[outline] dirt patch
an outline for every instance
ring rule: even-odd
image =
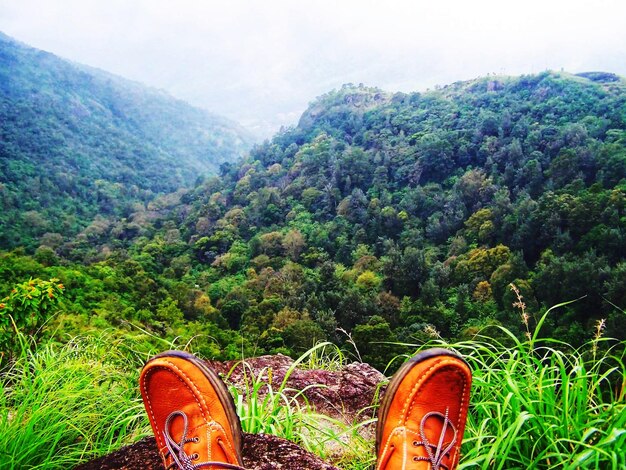
[[[270,470],[279,469],[302,470],[340,470],[335,467],[325,463],[316,456],[306,451],[292,442],[271,435],[255,434],[244,434],[242,456],[245,468],[249,470]],[[77,467],[75,470],[163,470],[163,465],[158,453],[155,439],[152,437],[143,439],[132,445],[123,448],[116,452]]]

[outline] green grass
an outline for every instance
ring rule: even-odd
[[[475,340],[450,344],[440,341],[420,347],[442,346],[456,350],[464,356],[473,371],[472,396],[459,469],[481,468],[486,469],[626,469],[626,342],[601,338],[601,323],[591,341],[579,349],[556,340],[539,338],[541,327],[552,309],[544,313],[533,332],[529,331],[527,340],[521,341],[506,328],[498,327],[492,333],[503,339],[496,340],[488,336],[479,336]]]
[[[138,371],[136,359],[110,338],[102,337],[76,339],[63,346],[46,345],[30,348],[23,338],[21,352],[11,365],[3,370],[0,379],[0,468],[5,469],[63,469],[72,468],[79,463],[109,452],[148,433],[149,427],[136,387]]]
[[[626,407],[624,392],[626,373],[623,353],[626,343],[604,342],[609,350],[595,357],[591,353],[592,343],[578,350],[554,340],[537,341],[532,349],[529,342],[520,342],[511,336],[513,345],[505,345],[489,340],[467,342],[453,345],[468,360],[474,375],[471,404],[463,448],[464,455],[459,468],[493,468],[497,469],[556,468],[575,469],[579,468],[626,469]]]
[[[417,351],[433,347],[444,347],[456,350],[466,358],[473,372],[473,380],[470,410],[462,450],[462,458],[458,469],[626,469],[626,342],[596,337],[583,347],[575,348],[553,339],[540,339],[539,334],[541,325],[551,311],[547,311],[528,340],[521,341],[505,328],[499,327],[491,333],[503,339],[497,340],[488,336],[480,336],[471,341],[450,344],[444,341],[436,341],[417,347]],[[361,461],[339,467],[352,470],[366,470],[371,462]]]
[[[350,363],[349,359],[345,352],[335,344],[328,342],[324,342],[317,345],[304,353],[299,359],[298,368],[302,369],[315,370],[338,371]]]
[[[474,374],[470,409],[459,469],[550,469],[626,469],[626,365],[624,355],[626,343],[596,337],[584,347],[576,349],[556,340],[539,338],[541,322],[529,339],[521,341],[504,328],[484,332],[497,334],[499,341],[485,336],[453,344],[437,341],[413,349],[442,346],[457,350],[466,358]],[[133,352],[130,340],[115,341],[106,336],[78,338],[65,345],[27,345],[0,374],[0,468],[69,468],[133,442],[150,432],[137,388],[137,376],[145,358],[143,353]],[[345,355],[326,342],[313,348],[297,360],[279,386],[272,386],[268,371],[254,376],[248,367],[247,385],[242,391],[231,388],[244,431],[271,433],[291,440],[346,470],[365,470],[374,463],[373,442],[363,437],[365,426],[372,423],[373,409],[364,414],[362,422],[347,424],[316,413],[299,390],[288,389],[286,380],[296,367],[327,367],[334,370],[345,362]]]

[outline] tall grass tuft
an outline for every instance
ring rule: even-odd
[[[601,338],[599,327],[589,343],[578,349],[554,339],[540,339],[539,331],[550,309],[540,319],[534,332],[528,330],[525,341],[520,340],[506,328],[498,327],[500,341],[483,335],[473,340],[451,344],[436,341],[422,347],[442,346],[454,349],[464,356],[473,371],[472,397],[459,469],[481,468],[498,469],[556,468],[571,469],[626,469],[626,364],[624,354],[626,342]]]
[[[0,375],[0,468],[18,468],[67,469],[91,458],[105,454],[150,432],[141,401],[137,398],[136,383],[138,364],[131,355],[106,336],[85,338],[77,338],[62,346],[49,344],[36,346],[28,344],[25,338],[21,337],[22,349]]]
[[[464,355],[473,370],[474,378],[470,410],[463,448],[464,457],[459,468],[603,468],[626,469],[626,409],[623,386],[625,375],[623,356],[612,354],[611,350],[594,360],[582,350],[574,349],[550,339],[530,351],[527,343],[518,342],[511,348],[490,340],[459,343],[452,346]]]
[[[351,362],[345,352],[337,345],[327,342],[322,342],[320,347],[314,347],[304,353],[301,357],[301,361],[298,366],[301,369],[318,370],[335,371],[339,371]]]

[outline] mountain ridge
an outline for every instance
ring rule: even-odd
[[[35,237],[53,229],[52,225],[61,225],[66,235],[74,234],[97,214],[115,213],[122,215],[126,212],[114,194],[125,191],[125,198],[137,202],[151,200],[155,194],[169,192],[193,184],[198,177],[216,172],[220,164],[240,158],[252,144],[252,137],[235,123],[174,98],[165,93],[93,68],[68,62],[50,53],[29,47],[4,35],[0,39],[0,112],[2,120],[0,139],[0,175],[5,213],[0,238],[0,246],[31,245],[19,240],[25,232]],[[62,222],[67,205],[73,206],[80,222]],[[23,214],[30,211],[31,221],[24,220]],[[33,194],[31,186],[40,188]]]
[[[346,330],[391,329],[382,337],[410,341],[411,334],[430,323],[445,337],[469,334],[477,323],[517,324],[508,283],[516,283],[532,308],[546,308],[570,298],[584,297],[551,324],[555,336],[578,344],[601,314],[612,334],[619,337],[624,315],[610,304],[624,305],[622,273],[626,271],[626,216],[623,205],[626,189],[626,89],[621,82],[603,83],[565,73],[546,73],[507,78],[486,77],[424,92],[390,94],[374,88],[349,85],[321,96],[305,111],[299,125],[254,148],[246,162],[224,168],[220,178],[198,185],[173,211],[182,239],[188,242],[191,272],[201,273],[211,299],[231,318],[230,325],[248,331],[266,331],[283,308],[308,313],[295,323],[313,320],[333,338],[331,322]],[[274,297],[281,299],[266,325],[252,313]],[[276,292],[271,280],[294,277],[295,293]],[[259,290],[258,282],[265,283],[267,291]],[[296,347],[278,332],[272,333]]]

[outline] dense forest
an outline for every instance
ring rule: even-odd
[[[132,211],[135,204],[144,205],[160,194],[195,184],[198,175],[215,173],[221,163],[235,160],[248,150],[252,142],[248,133],[234,123],[173,98],[167,94],[98,70],[65,61],[49,53],[28,47],[0,33],[0,246],[37,248],[40,236],[58,231],[68,238],[87,227],[96,215],[124,217]]]
[[[546,309],[558,303],[576,300],[553,311],[543,327],[545,334],[577,346],[590,338],[599,319],[606,335],[624,340],[626,322],[626,81],[609,73],[568,74],[548,72],[520,77],[488,77],[419,93],[391,93],[359,85],[346,85],[316,99],[303,114],[298,125],[257,146],[242,161],[221,163],[218,176],[199,178],[194,188],[183,188],[145,200],[128,195],[129,185],[115,191],[108,182],[94,194],[74,194],[74,203],[59,198],[77,189],[71,178],[65,191],[54,178],[40,179],[36,197],[51,198],[49,212],[76,218],[75,207],[99,203],[102,197],[126,208],[123,213],[102,211],[74,236],[63,224],[21,224],[22,217],[34,218],[34,180],[6,172],[21,160],[7,157],[7,138],[2,139],[2,186],[23,184],[19,204],[3,190],[3,252],[0,256],[0,294],[30,278],[57,279],[49,288],[62,286],[60,312],[49,321],[43,334],[59,339],[82,332],[108,329],[148,342],[177,338],[182,342],[196,338],[196,349],[210,358],[233,358],[266,352],[297,354],[321,339],[356,345],[362,359],[382,369],[401,348],[392,343],[416,343],[434,336],[449,339],[471,338],[488,328],[496,336],[496,325],[503,325],[523,338]],[[35,148],[31,155],[46,156],[45,169],[62,156]],[[15,308],[9,296],[0,307]],[[146,170],[164,172],[144,161]],[[163,191],[175,183],[163,181]],[[116,168],[108,158],[104,166]]]

